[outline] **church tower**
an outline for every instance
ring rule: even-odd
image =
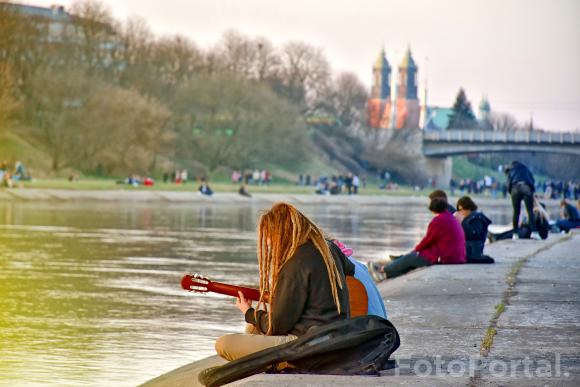
[[[373,83],[371,89],[371,94],[367,104],[368,124],[370,128],[388,128],[389,114],[391,107],[391,101],[390,97],[391,89],[391,68],[386,57],[384,47],[380,53],[373,66]]]
[[[493,126],[491,123],[490,117],[491,113],[491,109],[490,104],[486,96],[484,96],[480,102],[479,107],[479,117],[478,124],[480,129],[485,130],[493,130]]]
[[[373,85],[371,89],[371,98],[385,100],[390,98],[390,77],[391,69],[385,55],[384,47],[380,53],[373,67]]]
[[[480,102],[479,107],[479,117],[480,121],[489,120],[490,116],[491,109],[490,106],[488,99],[484,96]]]
[[[412,129],[419,127],[420,109],[418,97],[418,68],[411,54],[409,47],[398,69],[398,75],[396,109],[396,116],[395,129],[401,129],[403,128]]]

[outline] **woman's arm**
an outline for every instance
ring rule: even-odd
[[[439,222],[438,217],[435,217],[428,226],[427,233],[420,243],[415,246],[414,251],[418,252],[427,249],[435,244],[439,236],[440,231],[438,225]]]
[[[298,260],[291,259],[282,269],[274,293],[273,304],[270,305],[270,313],[272,313],[272,328],[271,335],[285,335],[291,332],[291,331],[302,316],[308,295],[309,286],[308,279],[304,272],[300,269]],[[268,312],[260,310],[256,312],[252,307],[246,311],[245,316],[246,322],[253,324],[260,332],[266,334],[268,331]]]

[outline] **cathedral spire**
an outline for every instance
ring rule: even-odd
[[[386,57],[384,45],[381,50],[379,55],[376,60],[373,67],[373,85],[371,91],[371,98],[375,98],[383,100],[390,98],[390,80],[391,68]]]
[[[417,91],[418,87],[417,76],[417,72],[418,68],[412,56],[411,51],[409,46],[399,66],[398,98],[412,99],[414,100],[418,99]]]

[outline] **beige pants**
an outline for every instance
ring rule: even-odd
[[[298,338],[294,335],[274,336],[264,335],[258,332],[252,324],[247,324],[246,329],[246,333],[240,334],[230,334],[224,335],[218,338],[215,345],[216,352],[223,358],[227,360],[232,361],[252,353],[256,352],[292,341]]]

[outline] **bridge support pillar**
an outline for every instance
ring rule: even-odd
[[[426,173],[428,177],[435,180],[435,186],[441,188],[448,188],[450,180],[452,176],[452,157],[425,157]]]

